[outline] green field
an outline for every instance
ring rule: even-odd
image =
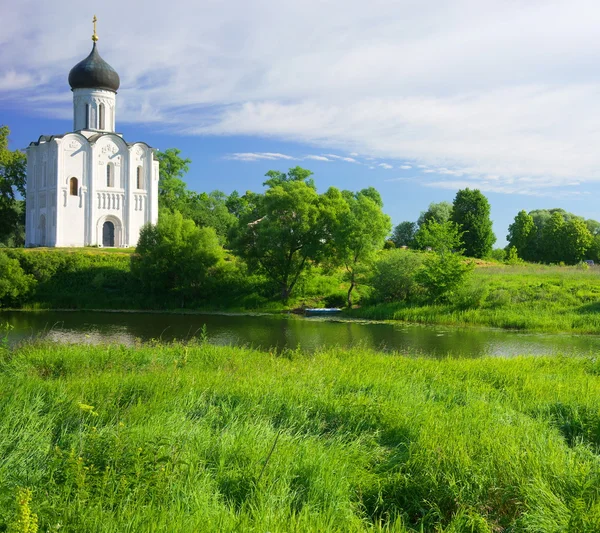
[[[552,332],[587,333],[600,333],[600,267],[589,268],[528,264],[511,266],[498,264],[479,266],[474,270],[471,280],[456,296],[451,303],[433,305],[401,302],[375,305],[353,310],[352,315],[365,318],[399,320],[429,324],[441,324],[461,326],[487,326],[510,329]]]
[[[36,514],[40,531],[85,532],[207,531],[252,532],[396,531],[481,532],[600,532],[600,363],[594,358],[544,358],[427,360],[355,350],[348,352],[333,349],[312,355],[289,351],[278,354],[200,344],[138,347],[25,345],[12,351],[3,348],[0,363],[0,531],[31,531],[26,524]]]

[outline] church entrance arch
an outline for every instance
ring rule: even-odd
[[[110,221],[106,221],[103,225],[102,236],[102,243],[103,247],[114,247],[115,243],[115,228],[114,223]]]
[[[124,239],[123,238],[123,227],[119,218],[113,215],[107,215],[98,219],[97,226],[96,242],[99,246],[106,247],[119,247],[123,246]]]

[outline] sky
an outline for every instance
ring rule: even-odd
[[[586,218],[600,219],[600,41],[600,3],[586,0],[328,0],[235,0],[105,1],[93,5],[69,0],[42,3],[28,0],[0,0],[0,123],[11,127],[11,148],[23,148],[43,134],[59,134],[72,130],[72,94],[67,82],[69,70],[91,51],[92,16],[98,16],[99,53],[119,74],[122,82],[117,97],[117,129],[129,142],[144,141],[158,149],[177,148],[193,162],[186,178],[190,190],[261,191],[265,173],[270,169],[285,170],[297,165],[311,169],[320,192],[332,186],[356,191],[371,185],[379,190],[394,224],[417,218],[430,202],[452,201],[459,188],[478,188],[489,198],[498,246],[504,246],[507,228],[519,210],[560,207]]]

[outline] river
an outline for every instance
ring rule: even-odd
[[[298,348],[310,352],[320,347],[337,346],[345,347],[358,346],[419,356],[440,357],[462,357],[533,355],[580,355],[600,352],[600,336],[555,335],[512,332],[494,329],[424,326],[400,323],[384,323],[353,320],[330,320],[292,316],[217,314],[181,314],[126,312],[56,311],[26,312],[4,311],[0,313],[0,324],[10,323],[9,343],[13,344],[31,339],[41,339],[64,343],[105,343],[131,345],[138,341],[145,342],[156,338],[164,341],[185,340],[200,336],[204,327],[208,341],[220,345],[243,345],[266,349]]]

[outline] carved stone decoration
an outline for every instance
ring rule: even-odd
[[[113,144],[107,144],[101,149],[102,154],[114,154],[118,152],[119,151],[117,147]]]
[[[62,187],[63,199],[63,206],[66,207],[67,203],[67,187]]]
[[[71,142],[67,145],[67,149],[75,151],[80,149],[82,145],[81,144],[78,140],[74,139],[70,141]]]

